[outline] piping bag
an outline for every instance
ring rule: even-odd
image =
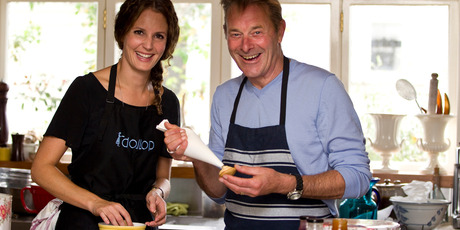
[[[209,148],[208,148],[194,131],[188,128],[182,128],[185,130],[188,137],[188,144],[186,149],[184,155],[210,164],[215,166],[221,169],[224,165]],[[164,132],[167,130],[164,125],[165,122],[170,122],[165,118],[161,123],[156,126],[157,129]]]

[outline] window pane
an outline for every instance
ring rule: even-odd
[[[331,25],[330,21],[331,13],[331,6],[328,4],[282,4],[282,9],[283,17],[286,22],[286,29],[282,43],[283,52],[286,57],[293,58],[299,61],[318,66],[325,69],[330,70],[330,37]],[[238,77],[241,73],[234,61],[232,61],[232,77]]]
[[[429,84],[432,73],[439,73],[439,89],[441,94],[448,93],[448,28],[449,10],[447,6],[384,6],[356,5],[350,7],[349,92],[356,109],[360,117],[366,137],[375,140],[375,123],[368,113],[382,113],[403,114],[407,115],[401,122],[397,140],[406,139],[400,152],[393,154],[391,162],[428,162],[428,157],[426,153],[416,147],[416,138],[422,138],[423,132],[420,122],[414,115],[421,113],[414,99],[410,101],[404,99],[397,93],[395,85],[398,79],[406,79],[415,87],[417,100],[421,107],[427,108],[428,100]],[[368,144],[367,149],[370,154],[371,162],[381,160],[380,156]],[[446,160],[445,153],[438,158],[442,164]]]
[[[209,130],[210,116],[210,56],[211,52],[210,48],[211,38],[211,4],[201,3],[175,3],[174,5],[179,19],[180,29],[180,37],[171,61],[171,66],[166,69],[167,71],[164,82],[165,86],[174,91],[180,100],[182,108],[182,118],[183,126],[189,126],[198,133],[203,141],[207,143]]]
[[[10,132],[25,133],[30,130],[35,130],[39,135],[43,134],[50,121],[59,102],[72,80],[76,77],[95,70],[97,55],[97,2],[8,2],[7,7],[7,45],[6,64],[7,68],[5,79],[10,88],[8,95],[8,104],[7,115]]]

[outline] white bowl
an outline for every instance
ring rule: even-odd
[[[390,199],[394,205],[394,209],[393,209],[400,224],[407,226],[408,229],[432,229],[439,225],[445,216],[448,206],[452,202],[445,200],[428,200],[427,202],[419,203],[412,201],[398,201]]]

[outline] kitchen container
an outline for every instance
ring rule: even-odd
[[[99,223],[98,225],[100,230],[144,230],[146,227],[146,225],[142,223],[133,223],[133,226],[116,226],[108,224],[103,223]]]
[[[446,200],[436,200],[432,199],[425,202],[407,201],[401,201],[391,200],[394,206],[394,211],[399,222],[409,230],[424,229],[433,229],[440,224],[444,217],[446,213],[448,206],[451,202]]]
[[[23,206],[26,211],[33,214],[37,214],[47,205],[49,201],[53,200],[55,197],[39,186],[37,185],[33,185],[22,188],[20,193],[21,201],[21,202]],[[32,194],[32,195],[34,207],[29,207],[25,199],[25,195],[28,194]]]
[[[9,194],[13,196],[12,203],[12,210],[13,214],[23,214],[30,215],[24,208],[21,202],[20,192],[22,188],[32,185],[32,181],[30,173],[30,169],[24,169],[8,168],[0,167],[0,193]],[[27,205],[34,208],[33,199],[31,194],[28,193],[24,195],[24,200]]]
[[[0,230],[11,230],[11,224],[12,210],[11,212],[12,204],[12,196],[13,195],[0,193]]]

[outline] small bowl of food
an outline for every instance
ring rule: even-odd
[[[393,210],[400,224],[406,226],[408,230],[415,229],[433,229],[439,225],[444,218],[448,207],[451,202],[447,200],[430,199],[426,201],[420,202],[416,201],[398,200],[389,198],[394,206]]]
[[[98,225],[100,230],[145,230],[146,226],[145,224],[141,223],[139,223],[133,222],[133,226],[116,226],[109,224],[103,223],[99,223]]]

